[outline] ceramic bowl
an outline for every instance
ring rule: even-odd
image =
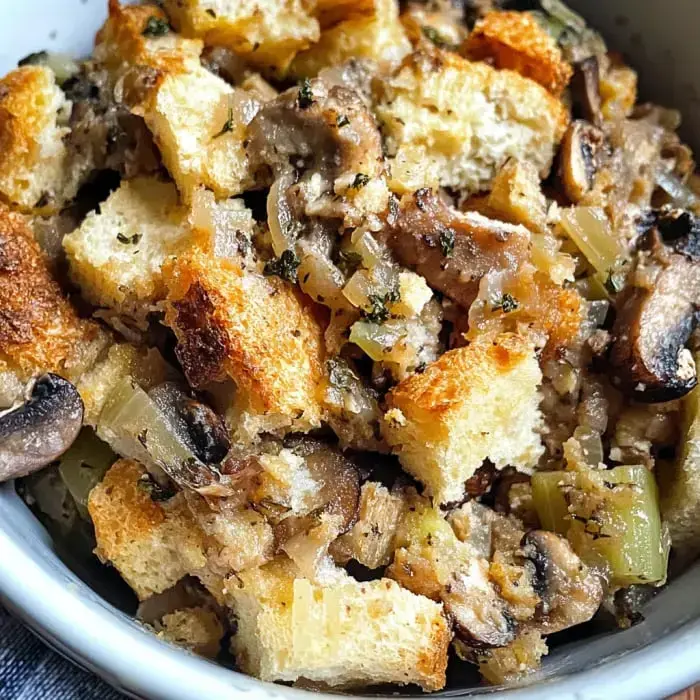
[[[131,696],[151,700],[237,700],[310,699],[308,692],[262,682],[206,661],[157,639],[126,614],[134,605],[115,575],[92,561],[78,559],[55,543],[16,494],[13,483],[0,487],[0,600],[51,646]],[[511,689],[453,688],[437,695],[489,694],[490,698],[581,700],[656,700],[700,680],[700,567],[674,581],[649,604],[646,621],[630,630],[604,633],[556,645],[540,673],[525,686]],[[700,144],[700,71],[696,71],[700,50],[695,34],[700,11],[697,0],[571,0],[571,4],[605,34],[610,46],[624,52],[640,72],[642,96],[683,110],[685,119],[683,136],[698,148]],[[89,54],[95,30],[105,18],[106,0],[1,0],[0,5],[0,74],[8,72],[23,55],[42,49],[68,51],[77,55]]]

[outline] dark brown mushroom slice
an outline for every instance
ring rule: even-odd
[[[532,624],[544,634],[550,634],[590,620],[600,607],[603,597],[603,587],[599,576],[591,569],[584,564],[566,539],[552,532],[541,530],[534,530],[524,536],[521,544],[523,554],[530,566],[533,589],[540,598],[541,602],[537,621]]]
[[[222,462],[230,450],[231,442],[228,430],[222,418],[215,413],[209,406],[191,397],[174,382],[166,382],[151,389],[148,394],[172,425],[178,436],[194,454],[198,458],[205,464],[218,464]]]
[[[308,438],[293,438],[284,444],[305,460],[306,466],[313,480],[321,485],[319,501],[324,504],[306,516],[293,516],[283,519],[275,528],[276,543],[283,543],[299,532],[306,531],[317,525],[322,514],[337,515],[340,529],[339,534],[343,534],[351,529],[358,517],[361,491],[359,472],[353,463],[349,460],[336,448],[319,441]]]
[[[389,227],[388,243],[401,263],[422,275],[431,287],[443,293],[464,308],[468,308],[477,296],[480,279],[491,270],[515,270],[529,257],[530,235],[525,228],[490,219],[474,212],[461,213],[449,205],[431,189],[423,189],[403,198],[394,225]]]
[[[564,190],[567,196],[572,202],[577,203],[593,188],[598,170],[601,166],[607,150],[607,146],[604,133],[598,128],[583,120],[578,120],[571,123],[561,144],[559,173]]]
[[[697,310],[700,303],[700,263],[680,254],[672,253],[658,275],[652,287],[627,287],[617,298],[617,315],[613,330],[613,342],[610,354],[613,384],[639,401],[647,403],[665,402],[682,397],[697,385],[697,372],[692,355],[686,346],[697,324]]]
[[[0,482],[28,475],[54,462],[71,446],[81,430],[84,411],[83,402],[75,386],[67,380],[57,375],[48,373],[28,384],[25,404],[0,416]]]
[[[600,127],[603,121],[601,109],[601,98],[599,89],[600,81],[600,70],[598,56],[592,55],[574,64],[574,72],[570,85],[574,114],[596,126]]]
[[[517,631],[517,623],[510,614],[506,603],[498,594],[488,579],[487,569],[488,565],[485,560],[473,560],[467,570],[454,573],[450,581],[444,586],[441,596],[446,614],[450,620],[456,637],[470,647],[479,650],[506,646],[515,639]]]

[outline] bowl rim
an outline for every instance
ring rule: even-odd
[[[71,572],[50,548],[50,539],[45,531],[25,533],[28,546],[23,547],[23,539],[2,525],[0,521],[0,601],[51,647],[80,666],[95,673],[116,688],[131,697],[152,700],[199,700],[205,697],[232,700],[245,692],[251,700],[309,700],[309,691],[264,682],[224,667],[162,641],[127,615],[107,603]],[[694,619],[640,648],[609,659],[583,671],[546,679],[531,685],[511,689],[476,692],[444,691],[439,695],[453,697],[485,694],[494,699],[523,700],[540,700],[545,697],[555,697],[561,700],[602,700],[615,691],[615,700],[652,700],[672,694],[700,680],[700,655],[698,651],[700,619]],[[14,493],[14,484],[0,486],[0,504],[26,508]],[[50,552],[51,559],[39,561],[34,550],[37,546]]]

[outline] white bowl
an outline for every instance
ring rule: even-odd
[[[0,487],[0,600],[51,646],[131,696],[157,700],[235,700],[244,693],[252,700],[309,699],[308,692],[262,682],[218,666],[161,641],[106,601],[65,565],[47,533],[17,496],[12,483]],[[487,694],[493,698],[583,700],[656,700],[700,680],[700,568],[696,568],[675,581],[649,604],[646,621],[630,630],[609,633],[559,647],[547,658],[543,671],[525,687],[505,690],[477,689],[444,691],[441,695]],[[696,0],[573,0],[569,2],[605,33],[611,46],[627,53],[641,73],[643,95],[683,110],[686,121],[683,134],[691,143],[700,144],[700,73],[695,70],[700,51],[695,37],[699,6]],[[106,0],[0,0],[0,75],[11,69],[20,57],[43,48],[89,54],[95,30],[104,19]],[[71,563],[74,570],[81,570],[78,562]]]

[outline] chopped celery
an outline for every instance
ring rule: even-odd
[[[565,535],[579,555],[592,565],[606,568],[613,584],[622,586],[663,581],[666,576],[666,551],[659,512],[657,488],[653,473],[641,466],[622,466],[611,470],[590,470],[583,472],[542,472],[534,474],[532,481],[534,503],[543,527]]]
[[[94,434],[90,428],[84,428],[77,439],[66,453],[60,458],[58,470],[62,480],[75,502],[79,513],[84,519],[88,519],[87,502],[90,491],[101,481],[105,473],[117,458],[110,448]]]

